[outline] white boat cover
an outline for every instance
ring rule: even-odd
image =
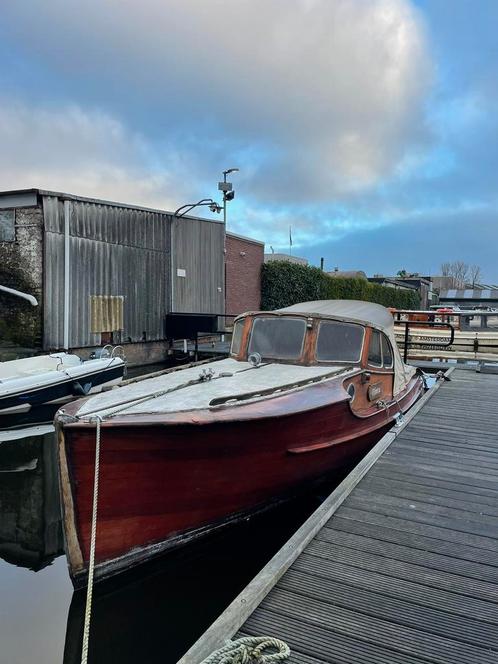
[[[346,366],[303,366],[275,363],[265,363],[256,369],[250,363],[238,361],[232,358],[226,358],[173,372],[120,387],[101,394],[85,401],[77,413],[78,417],[98,414],[103,417],[118,411],[121,415],[152,413],[169,413],[209,409],[211,400],[221,398],[235,398],[239,395],[250,393],[255,395],[253,400],[262,400],[265,396],[256,396],[259,391],[282,388],[293,389],[291,385],[314,379],[326,379],[347,370]],[[214,372],[212,379],[204,382],[197,382],[202,372],[210,369]]]
[[[296,304],[270,313],[291,313],[307,315],[312,315],[350,322],[355,322],[374,327],[385,333],[391,341],[394,355],[394,397],[403,391],[416,371],[414,367],[406,365],[402,359],[396,341],[394,329],[394,320],[392,315],[386,307],[375,303],[355,300],[319,300]]]

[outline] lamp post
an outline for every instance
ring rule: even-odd
[[[227,201],[233,200],[235,193],[233,190],[232,183],[227,182],[227,175],[234,172],[238,172],[240,168],[231,168],[223,171],[223,182],[219,182],[218,189],[223,192],[223,215],[225,230],[225,234],[226,232]]]

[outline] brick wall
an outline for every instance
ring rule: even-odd
[[[43,277],[43,214],[41,206],[15,209],[15,240],[11,242],[0,242],[0,284],[34,295],[40,304],[35,307],[23,299],[0,292],[0,344],[37,349],[41,347],[42,339],[42,299]]]
[[[261,297],[261,269],[264,259],[264,244],[228,234],[226,238],[226,314],[238,314],[246,311],[259,309]],[[226,323],[231,323],[230,318]]]

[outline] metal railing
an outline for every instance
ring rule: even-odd
[[[397,320],[395,325],[405,325],[403,345],[403,359],[406,364],[408,357],[408,351],[410,347],[420,347],[424,348],[428,346],[435,350],[447,348],[454,343],[455,333],[455,328],[451,323],[447,322],[423,321],[407,321]],[[409,333],[410,327],[419,327],[423,326],[431,328],[441,328],[450,330],[450,340],[444,343],[413,342],[409,337]]]

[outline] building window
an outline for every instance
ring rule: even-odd
[[[15,214],[14,210],[0,210],[0,242],[15,242]]]

